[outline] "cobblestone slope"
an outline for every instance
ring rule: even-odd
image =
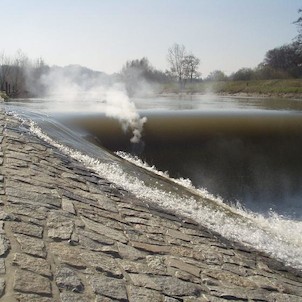
[[[58,301],[118,301],[153,302],[162,301],[171,302],[184,301],[188,302],[207,301],[302,301],[302,273],[286,267],[265,255],[229,242],[205,229],[193,222],[144,204],[129,193],[116,187],[29,133],[15,118],[6,115],[2,112],[0,116],[0,255],[0,301],[37,301],[41,302]]]

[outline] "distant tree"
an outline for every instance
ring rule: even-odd
[[[188,54],[186,50],[184,45],[181,45],[176,43],[168,49],[168,53],[167,58],[169,64],[169,68],[168,72],[172,78],[176,78],[180,85],[183,86],[185,85],[185,82],[189,80],[192,81],[199,78],[200,74],[198,71],[198,66],[199,68],[200,61],[197,57],[192,54]]]
[[[15,58],[11,58],[6,56],[3,51],[0,55],[0,86],[1,90],[9,90],[8,93],[12,96],[18,96],[20,92],[25,89],[25,70],[28,65],[28,59],[21,50],[18,50],[15,56]]]
[[[188,55],[187,54],[184,58],[184,78],[189,81],[192,82],[200,77],[200,72],[198,72],[198,68],[200,63],[200,60],[192,54]]]
[[[4,52],[0,52],[0,90],[7,90],[11,97],[26,97],[32,95],[42,95],[37,93],[42,91],[41,86],[40,80],[41,76],[47,72],[49,68],[40,57],[34,64],[21,50],[18,50],[15,55],[16,56],[10,57],[6,56]]]
[[[140,92],[142,92],[148,88],[152,91],[151,86],[155,87],[156,85],[164,83],[168,81],[168,76],[161,71],[157,70],[152,66],[147,58],[143,57],[142,59],[131,60],[126,62],[121,71],[120,76],[123,82],[125,83],[128,94],[132,96]]]
[[[231,75],[231,79],[237,81],[248,81],[252,79],[254,75],[254,71],[250,68],[242,68],[238,70],[238,71]]]
[[[296,44],[296,53],[299,58],[299,67],[301,67],[302,63],[302,9],[299,9],[298,12],[300,15],[298,19],[293,23],[296,24],[297,28],[298,34],[295,40],[294,44]],[[301,75],[300,76],[301,78]]]
[[[12,86],[12,95],[14,96],[18,96],[26,90],[26,72],[30,65],[30,63],[28,57],[20,50],[18,50],[14,59],[13,62],[12,68],[10,74],[10,82]]]
[[[297,40],[301,46],[302,44],[302,16],[301,16],[293,23],[296,24],[298,32],[298,34],[296,38],[296,42]],[[302,14],[302,9],[299,9],[298,12],[300,14]]]
[[[168,57],[167,55],[168,62],[170,66],[169,70],[172,76],[176,78],[177,78],[178,82],[182,83],[185,73],[185,67],[184,62],[186,54],[186,50],[184,45],[180,45],[176,43],[173,46],[168,49]]]
[[[285,79],[289,77],[289,75],[286,71],[278,70],[264,64],[265,63],[260,63],[254,70],[254,74],[253,78],[256,80],[260,80],[277,79]]]
[[[212,71],[207,77],[206,80],[211,81],[226,81],[228,79],[224,72],[223,72],[219,70],[214,70],[216,71]]]
[[[5,83],[9,82],[8,81],[8,77],[12,66],[11,65],[11,59],[7,56],[5,54],[3,50],[0,54],[0,91],[4,91],[5,89]]]
[[[280,71],[284,73],[287,73],[289,77],[298,77],[302,76],[302,57],[299,50],[300,46],[298,42],[293,43],[269,50],[266,54],[263,63],[263,65],[270,68],[274,70]]]

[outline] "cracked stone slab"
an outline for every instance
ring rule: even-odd
[[[121,270],[118,265],[116,259],[113,258],[108,256],[103,253],[97,252],[89,252],[85,251],[85,252],[80,254],[81,258],[87,263],[87,266],[93,267],[97,269],[98,271],[102,271],[107,272],[113,275],[118,277],[122,277],[122,273]]]
[[[88,295],[76,293],[70,292],[62,292],[60,295],[61,302],[88,302],[95,301],[94,297]]]
[[[0,256],[4,256],[8,251],[10,248],[10,243],[6,236],[2,234],[0,234]]]
[[[63,210],[72,214],[75,215],[76,213],[74,206],[72,201],[66,198],[62,198],[62,208]]]
[[[75,246],[70,246],[62,242],[58,243],[54,242],[49,244],[49,251],[55,255],[60,263],[69,265],[70,266],[80,269],[85,269],[87,266],[87,264],[83,259],[80,254],[81,250]]]
[[[164,298],[160,293],[154,290],[149,289],[141,287],[137,287],[131,285],[127,287],[129,301],[138,302],[144,302],[148,301],[157,302],[162,302]]]
[[[101,224],[93,221],[89,219],[82,217],[81,218],[85,224],[86,227],[91,230],[95,232],[110,238],[111,239],[116,240],[123,243],[127,243],[128,241],[126,237],[123,233],[122,231],[119,231]]]
[[[20,221],[20,218],[16,217],[15,215],[11,213],[7,213],[3,211],[0,211],[0,220],[5,221]]]
[[[125,285],[125,281],[121,279],[117,279],[108,277],[101,275],[97,276],[93,276],[89,278],[89,282],[94,292],[99,295],[112,298],[118,300],[127,300],[127,293]]]
[[[133,241],[132,240],[131,245],[134,247],[138,249],[141,249],[145,251],[153,253],[166,254],[170,252],[171,251],[171,247],[167,245],[160,245],[150,244],[141,242],[137,242]]]
[[[6,187],[6,192],[8,196],[8,200],[10,196],[16,197],[14,198],[19,198],[19,202],[28,203],[34,205],[46,206],[51,208],[55,207],[56,208],[60,208],[61,206],[61,201],[60,197],[55,194],[52,195],[48,194],[40,194],[36,192],[26,191],[24,191],[15,187]]]
[[[57,271],[55,277],[55,281],[59,289],[65,289],[76,293],[83,292],[84,290],[84,286],[81,280],[74,270],[71,269],[67,267],[60,267]]]
[[[124,259],[133,260],[144,259],[147,255],[148,254],[135,248],[129,245],[128,245],[118,242],[117,245],[119,255]]]
[[[74,227],[74,222],[61,214],[60,212],[51,212],[49,215],[47,222],[48,232],[48,237],[54,239],[65,240],[69,240],[71,237]]]
[[[30,256],[25,254],[15,253],[13,257],[12,264],[12,265],[20,267],[21,269],[25,269],[43,276],[49,277],[53,276],[52,275],[49,263],[44,259]]]
[[[174,267],[179,269],[195,276],[198,277],[200,276],[201,270],[199,267],[192,265],[181,260],[173,257],[169,257],[166,261],[166,265],[169,266]]]
[[[183,281],[179,279],[174,277],[164,276],[151,276],[144,274],[129,274],[130,277],[134,285],[147,288],[156,290],[161,292],[169,296],[199,296],[202,292],[206,292],[209,290],[205,286]]]
[[[4,293],[5,289],[5,280],[2,278],[0,278],[0,297],[2,297]]]
[[[41,211],[40,209],[38,210],[37,211],[37,206],[32,206],[29,204],[11,204],[8,206],[7,204],[5,209],[14,214],[10,214],[10,215],[14,215],[10,218],[11,221],[15,220],[16,221],[20,221],[20,218],[14,216],[17,215],[20,215],[30,217],[28,218],[34,217],[34,219],[39,220],[45,220],[46,218],[46,213]]]
[[[6,269],[5,260],[4,258],[0,258],[0,274],[5,274],[6,273]]]
[[[79,242],[82,246],[93,251],[102,251],[104,247],[108,246],[112,246],[114,243],[114,241],[106,237],[92,232],[88,232],[83,230],[78,230],[78,234]]]
[[[51,298],[38,295],[34,294],[19,293],[15,293],[15,297],[18,302],[53,302],[55,301]]]
[[[5,225],[4,221],[0,221],[0,234],[5,234],[4,227],[4,223]]]
[[[26,293],[31,293],[43,295],[47,295],[51,296],[52,293],[50,280],[47,278],[31,272],[19,269],[15,272],[14,286],[14,290],[19,292]]]
[[[192,237],[189,235],[181,232],[177,230],[172,229],[168,229],[166,232],[167,235],[172,237],[175,238],[190,242],[191,240],[192,242]]]
[[[39,257],[46,258],[47,253],[46,253],[44,241],[40,239],[24,235],[20,234],[16,234],[14,235],[17,241],[20,245],[21,249],[22,252],[35,256]]]
[[[15,233],[31,236],[39,238],[42,238],[43,230],[43,228],[39,226],[30,223],[18,222],[14,222],[10,224],[12,232]]]
[[[145,274],[154,275],[166,275],[166,267],[162,267],[158,268],[149,266],[145,263],[138,262],[121,259],[118,261],[119,265],[123,268],[123,270],[129,273]]]

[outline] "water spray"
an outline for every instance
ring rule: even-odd
[[[147,117],[140,117],[140,116],[135,105],[129,98],[121,86],[116,87],[116,85],[111,88],[107,90],[105,100],[106,98],[106,107],[105,112],[106,116],[118,119],[121,124],[123,129],[125,132],[129,130],[131,131],[133,136],[131,137],[130,142],[136,144],[140,143],[142,135],[143,127],[147,120]]]

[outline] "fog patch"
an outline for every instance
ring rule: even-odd
[[[112,77],[99,72],[95,72],[89,69],[79,66],[69,66],[64,68],[57,67],[52,69],[47,73],[41,76],[40,81],[44,88],[44,96],[53,100],[52,106],[57,111],[77,111],[84,112],[88,111],[97,112],[104,112],[106,116],[113,118],[118,120],[122,128],[125,132],[130,131],[132,134],[131,143],[139,143],[142,137],[143,127],[147,120],[147,117],[140,117],[139,113],[134,103],[129,97],[124,83]]]

